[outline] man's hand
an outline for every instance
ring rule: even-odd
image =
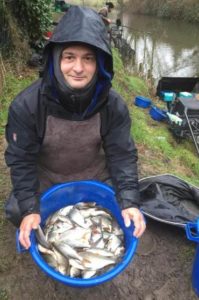
[[[144,218],[144,217],[140,210],[136,208],[130,208],[122,210],[122,215],[124,219],[125,226],[128,227],[131,225],[131,219],[134,223],[135,228],[133,234],[135,237],[140,238],[141,236],[144,232],[146,228],[146,224]]]
[[[20,225],[20,229],[19,238],[20,243],[27,249],[29,248],[31,244],[30,239],[31,230],[33,229],[37,229],[37,228],[41,221],[41,218],[39,214],[32,214],[25,216],[22,221]]]

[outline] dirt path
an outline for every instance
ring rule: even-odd
[[[55,281],[47,276],[36,266],[28,252],[20,254],[16,253],[15,238],[15,229],[1,216],[0,229],[0,300],[74,300],[78,299],[85,300],[121,300],[125,299],[140,300],[194,300],[198,299],[193,292],[191,284],[191,279],[192,261],[195,249],[195,245],[187,240],[183,230],[149,220],[147,220],[147,230],[140,242],[135,256],[132,262],[124,272],[112,281],[97,287],[86,289],[77,289],[69,287]],[[5,166],[1,149],[0,163],[1,201],[8,195],[9,187],[8,172]]]

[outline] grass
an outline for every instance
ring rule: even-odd
[[[6,290],[7,289],[1,288],[0,289],[0,300],[8,300],[9,299],[8,294]]]
[[[31,72],[22,76],[23,75],[14,75],[13,73],[9,72],[6,75],[4,88],[0,100],[0,134],[4,134],[4,129],[7,121],[7,117],[8,109],[9,105],[16,95],[25,88],[32,82],[35,80],[37,76],[35,72]]]
[[[145,82],[141,78],[133,76],[129,76],[125,69],[124,68],[120,55],[116,49],[113,49],[114,65],[115,74],[114,75],[113,86],[117,91],[120,95],[121,94],[128,103],[131,104],[135,96],[136,95],[140,94],[144,94],[145,96],[149,96],[149,92]]]

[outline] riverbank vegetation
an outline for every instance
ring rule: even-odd
[[[156,16],[162,18],[178,19],[190,22],[199,22],[199,1],[197,0],[172,0],[174,1],[166,0],[130,0],[127,2],[125,1],[126,8],[134,13],[139,14],[143,14]]]

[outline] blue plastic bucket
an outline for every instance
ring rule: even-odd
[[[133,235],[132,237],[133,225],[127,228],[125,227],[120,208],[117,203],[113,189],[109,186],[96,181],[79,181],[75,182],[71,182],[57,185],[49,189],[42,195],[40,203],[41,217],[42,221],[41,225],[43,225],[50,214],[51,214],[63,207],[68,205],[75,204],[79,202],[95,202],[99,205],[110,210],[118,222],[124,233],[125,243],[125,252],[121,261],[113,268],[109,271],[99,276],[90,279],[72,278],[58,272],[47,264],[38,251],[35,234],[33,230],[31,237],[31,241],[30,254],[37,265],[48,275],[54,279],[64,284],[76,287],[89,287],[98,285],[110,280],[122,272],[128,265],[131,261],[135,253],[138,241]]]
[[[144,108],[146,108],[150,107],[151,103],[152,103],[150,99],[148,98],[146,98],[142,96],[136,96],[135,98],[135,102],[134,102],[136,106]]]
[[[166,111],[162,110],[155,106],[152,106],[149,112],[150,115],[152,119],[154,119],[156,121],[162,121],[166,119],[167,118]]]
[[[187,238],[193,241],[197,242],[197,244],[195,256],[193,263],[192,274],[192,285],[194,290],[198,297],[199,297],[199,219],[195,222],[191,222],[186,224],[186,230]]]

